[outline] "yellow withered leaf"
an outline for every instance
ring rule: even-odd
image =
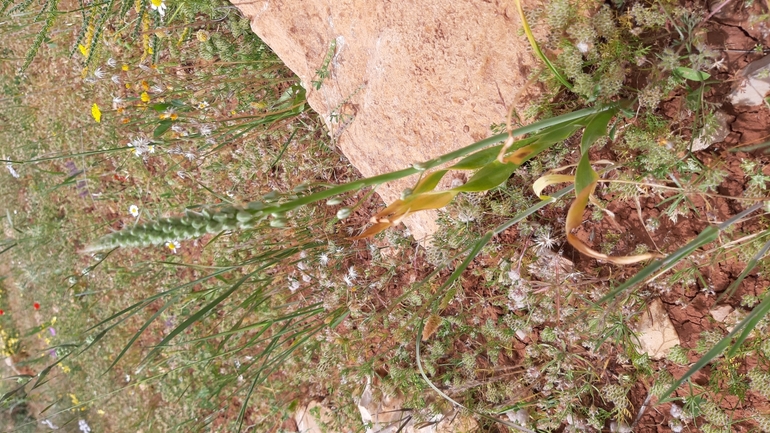
[[[551,197],[545,196],[541,194],[544,189],[548,186],[558,183],[567,183],[574,182],[575,177],[571,175],[565,175],[551,174],[542,176],[536,180],[533,184],[533,189],[535,193],[540,199],[545,200]]]
[[[372,236],[398,223],[411,213],[423,210],[438,209],[443,207],[450,203],[453,198],[458,194],[454,191],[441,191],[439,192],[431,191],[420,194],[414,194],[404,199],[397,200],[380,212],[373,216],[371,220],[374,224],[359,235],[351,239],[360,239]]]
[[[649,253],[631,256],[609,256],[592,249],[571,232],[581,225],[583,217],[583,213],[588,203],[590,197],[594,191],[599,177],[595,181],[588,186],[579,191],[567,214],[565,230],[567,234],[567,241],[576,249],[580,252],[590,257],[621,265],[632,264],[651,259],[664,257],[662,255],[654,253]]]

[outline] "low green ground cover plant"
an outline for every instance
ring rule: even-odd
[[[30,367],[8,381],[3,398],[18,430],[40,422],[106,430],[191,431],[276,430],[311,395],[343,408],[334,420],[338,427],[361,424],[353,403],[367,379],[382,378],[382,393],[403,395],[418,422],[460,406],[478,414],[482,427],[524,430],[629,431],[651,404],[669,404],[671,428],[722,432],[747,419],[765,430],[766,413],[732,418],[722,403],[726,394],[745,400],[750,391],[766,395],[766,315],[769,303],[764,290],[743,297],[745,311],[727,334],[717,328],[702,337],[697,348],[674,348],[668,362],[689,368],[675,377],[639,350],[633,324],[658,289],[710,287],[700,269],[729,258],[745,264],[725,293],[733,292],[748,275],[767,275],[766,253],[770,247],[763,159],[743,161],[750,186],[744,196],[732,197],[742,208],[727,220],[710,223],[691,238],[667,246],[630,245],[617,233],[599,233],[599,248],[579,235],[588,208],[596,224],[614,217],[601,198],[611,196],[636,204],[644,196],[657,197],[659,214],[644,221],[644,230],[652,234],[663,223],[701,217],[702,201],[724,196],[717,190],[729,174],[718,164],[707,165],[690,152],[694,140],[714,128],[714,105],[707,97],[720,58],[698,31],[707,14],[664,1],[603,4],[550,0],[534,10],[517,5],[529,41],[546,66],[535,74],[547,91],[524,113],[512,113],[499,133],[449,154],[386,175],[340,183],[318,168],[338,165],[327,136],[305,104],[305,91],[227,3],[154,1],[93,4],[5,2],[1,11],[14,24],[5,31],[31,39],[4,43],[3,91],[10,128],[0,132],[10,181],[0,187],[6,202],[2,256],[10,257],[15,293],[0,298],[16,316],[31,304],[35,313],[0,332],[8,355],[31,351],[13,365]],[[438,208],[445,228],[426,249],[386,255],[380,249],[410,247],[410,241],[395,228],[408,214]],[[361,227],[360,217],[377,185],[418,173],[419,182]],[[688,109],[682,118],[666,118],[655,110],[668,97],[678,97]],[[418,256],[435,267],[411,280],[402,279],[403,270]],[[471,172],[464,184],[439,190],[439,181],[453,171]],[[568,247],[597,263],[579,270],[561,253]],[[713,367],[708,385],[688,380],[707,364]],[[640,383],[648,390],[642,405],[629,397]],[[550,40],[536,41],[531,27],[550,29]],[[618,159],[607,162],[595,156],[609,145]],[[752,355],[758,366],[745,373],[740,366]],[[520,234],[507,245],[499,240],[513,229]],[[314,88],[325,85],[322,65]],[[51,83],[49,77],[67,77],[72,82]],[[568,187],[543,194],[561,182]]]

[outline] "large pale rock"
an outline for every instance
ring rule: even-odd
[[[504,122],[509,108],[516,98],[522,103],[531,98],[525,92],[537,90],[527,86],[527,76],[535,64],[525,37],[519,34],[520,23],[513,2],[462,0],[396,0],[382,1],[348,0],[321,1],[231,0],[251,21],[252,28],[301,79],[308,91],[308,104],[324,118],[331,135],[351,162],[366,177],[404,168],[487,137],[490,124]],[[435,213],[426,212],[412,216],[407,225],[418,240],[435,231]],[[413,179],[395,182],[377,190],[387,203],[397,199],[403,189],[414,184]],[[312,85],[333,43],[334,51],[327,68],[329,74],[317,91]]]

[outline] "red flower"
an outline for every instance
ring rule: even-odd
[[[4,315],[4,310],[0,309],[0,315]]]
[[[40,304],[37,302],[36,301],[33,305],[33,306],[35,310],[39,310],[40,308]]]

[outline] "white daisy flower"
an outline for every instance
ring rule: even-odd
[[[165,246],[173,253],[175,254],[177,253],[178,243],[175,241],[168,241],[170,242],[166,242]]]
[[[139,209],[137,205],[131,205],[129,208],[129,213],[134,217],[138,217],[139,215]]]
[[[117,63],[115,59],[111,57],[106,61],[107,65],[111,68],[115,68],[117,65]]]
[[[159,15],[163,18],[165,15],[167,7],[164,0],[151,0],[151,8],[159,13]]]

